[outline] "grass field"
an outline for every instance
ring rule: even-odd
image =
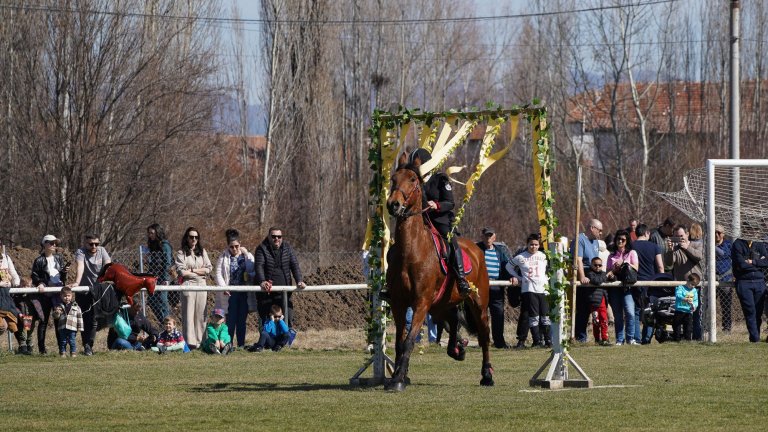
[[[377,388],[351,388],[347,382],[367,357],[362,351],[295,349],[257,354],[239,351],[225,358],[196,353],[159,356],[152,353],[121,352],[99,353],[92,357],[65,358],[0,354],[0,387],[4,395],[0,410],[0,425],[19,430],[249,430],[273,428],[279,430],[539,430],[730,430],[765,430],[765,410],[768,399],[767,345],[730,342],[719,344],[673,344],[613,347],[584,346],[571,348],[571,353],[593,379],[596,388],[585,390],[540,391],[527,386],[528,380],[549,355],[545,350],[493,351],[496,385],[491,388],[480,388],[480,351],[471,347],[465,362],[456,362],[445,355],[443,348],[431,346],[421,355],[415,353],[411,365],[412,384],[404,393],[392,394]]]

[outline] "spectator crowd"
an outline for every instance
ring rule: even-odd
[[[223,236],[227,245],[214,266],[204,246],[200,231],[194,227],[187,228],[175,253],[161,224],[147,226],[146,265],[159,286],[176,285],[194,288],[178,292],[156,291],[148,299],[154,321],[144,315],[140,294],[136,294],[126,306],[120,307],[105,320],[98,312],[109,306],[105,291],[99,280],[100,273],[113,261],[96,234],[84,234],[82,245],[74,254],[75,265],[66,261],[58,248],[60,239],[48,233],[40,242],[40,255],[35,259],[28,276],[21,277],[10,256],[3,251],[0,255],[0,334],[9,331],[15,335],[19,354],[32,355],[36,347],[39,354],[47,354],[46,333],[52,318],[59,356],[77,356],[76,334],[80,333],[83,355],[93,355],[94,340],[99,329],[108,328],[107,347],[111,350],[150,350],[160,353],[196,350],[214,354],[228,354],[238,348],[245,349],[246,319],[250,312],[259,312],[261,329],[259,341],[251,347],[250,351],[261,351],[266,348],[277,351],[292,342],[295,332],[287,326],[293,322],[293,306],[288,292],[287,308],[283,314],[281,294],[272,292],[272,286],[295,285],[300,289],[305,287],[297,258],[289,243],[284,241],[282,229],[273,226],[252,254],[241,245],[239,231],[228,229]],[[211,273],[219,286],[258,285],[263,289],[259,293],[217,291],[211,313],[206,315],[208,292],[203,289]],[[171,314],[171,305],[177,301],[181,308],[180,330]],[[37,288],[37,292],[11,295],[9,290],[14,287]],[[90,291],[74,293],[72,289],[79,286],[87,286]],[[75,271],[74,282],[67,284],[68,273]],[[159,331],[155,323],[164,327]],[[48,290],[57,286],[61,290]]]
[[[108,327],[107,347],[112,350],[150,350],[160,353],[197,350],[213,354],[227,354],[237,349],[278,351],[293,341],[293,306],[289,294],[284,311],[282,294],[271,292],[272,285],[295,285],[300,289],[305,287],[297,258],[278,227],[272,227],[251,254],[240,242],[240,232],[231,228],[224,233],[225,249],[212,264],[198,228],[187,227],[175,252],[161,224],[147,226],[146,264],[159,285],[206,286],[209,276],[220,286],[259,285],[262,292],[217,291],[209,314],[206,290],[157,291],[147,299],[154,321],[144,315],[139,297],[128,307],[121,308],[108,322],[100,322],[94,311],[100,293],[99,274],[112,259],[96,234],[86,234],[74,255],[74,267],[58,252],[59,238],[47,233],[40,242],[40,253],[28,273],[21,276],[4,249],[0,257],[0,332],[9,331],[15,335],[19,354],[47,353],[46,333],[52,318],[59,356],[78,355],[76,335],[79,331],[84,356],[92,355],[97,330]],[[703,230],[699,224],[683,225],[668,218],[654,228],[633,218],[627,226],[606,234],[602,222],[592,218],[570,246],[570,253],[579,257],[573,273],[579,283],[573,300],[575,309],[574,332],[576,342],[587,343],[590,323],[595,344],[615,346],[649,344],[654,340],[703,340],[701,279],[705,272]],[[498,349],[523,349],[529,347],[550,347],[552,342],[547,293],[547,257],[541,250],[540,234],[528,235],[524,246],[512,252],[492,227],[484,227],[477,245],[483,251],[490,280],[509,280],[510,286],[491,286],[489,305],[493,344]],[[764,242],[727,238],[723,226],[715,226],[716,275],[720,282],[733,282],[716,288],[721,330],[727,333],[733,329],[733,291],[739,300],[751,343],[759,341],[766,296],[766,270],[768,266],[768,249]],[[520,308],[513,346],[504,337],[505,301],[513,308]],[[259,342],[246,348],[246,319],[252,311],[259,315]],[[685,281],[677,287],[644,286],[643,281]],[[11,287],[38,288],[38,293],[10,295]],[[173,304],[180,304],[180,325],[170,313]],[[661,311],[665,297],[670,305],[666,322]],[[440,330],[430,329],[430,342],[439,341]],[[75,286],[88,286],[91,291],[72,293]],[[74,282],[66,284],[68,273],[74,271]],[[61,287],[60,292],[46,292],[46,287]],[[602,286],[611,281],[620,281],[620,286]]]

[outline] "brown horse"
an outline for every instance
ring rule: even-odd
[[[471,259],[472,270],[466,279],[478,289],[465,298],[460,295],[455,282],[455,275],[451,275],[451,281],[440,300],[433,304],[436,294],[447,276],[442,274],[430,232],[422,215],[423,180],[418,172],[421,161],[417,158],[413,164],[407,165],[407,154],[403,153],[398,162],[398,168],[393,177],[391,193],[387,205],[390,214],[396,217],[395,242],[387,254],[388,266],[386,277],[389,296],[396,328],[396,358],[394,375],[385,388],[401,392],[409,382],[408,375],[409,360],[415,344],[415,340],[428,312],[438,320],[448,322],[449,328],[448,355],[459,361],[464,360],[464,343],[457,341],[458,317],[458,305],[464,301],[475,321],[478,337],[483,354],[480,385],[493,386],[493,370],[490,362],[489,345],[490,340],[487,310],[489,295],[489,281],[482,251],[472,242],[466,239],[459,239],[460,246]],[[406,311],[409,306],[414,310],[410,331],[406,332]]]

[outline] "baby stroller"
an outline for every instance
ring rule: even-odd
[[[673,339],[673,321],[675,310],[675,300],[674,291],[668,288],[664,288],[660,291],[665,293],[656,298],[655,301],[648,304],[643,308],[642,315],[642,321],[645,325],[654,329],[654,335],[659,344]],[[662,273],[657,275],[652,279],[655,281],[669,281],[674,280],[672,274]]]
[[[675,296],[665,296],[657,299],[643,310],[643,321],[645,325],[654,328],[654,336],[660,344],[673,339],[673,320],[675,312]]]

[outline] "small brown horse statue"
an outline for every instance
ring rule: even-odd
[[[490,386],[494,384],[489,351],[489,330],[487,310],[489,295],[489,281],[483,253],[475,244],[467,239],[459,239],[460,248],[471,258],[472,272],[465,277],[475,288],[468,297],[461,296],[456,286],[454,274],[445,275],[441,272],[439,259],[428,227],[425,223],[423,208],[423,180],[419,172],[421,161],[417,158],[412,164],[406,165],[408,155],[404,152],[398,161],[398,168],[392,178],[392,189],[387,204],[390,214],[396,217],[395,242],[388,254],[387,285],[396,331],[396,349],[395,370],[393,376],[386,386],[387,390],[402,391],[410,381],[408,377],[408,368],[416,337],[428,313],[438,320],[447,322],[449,326],[448,355],[459,361],[465,360],[464,342],[457,341],[458,319],[458,305],[463,302],[475,320],[479,343],[483,354],[481,385]],[[406,332],[406,311],[409,306],[414,310],[410,331]],[[446,277],[450,277],[449,283],[440,299],[436,301],[436,296]]]

